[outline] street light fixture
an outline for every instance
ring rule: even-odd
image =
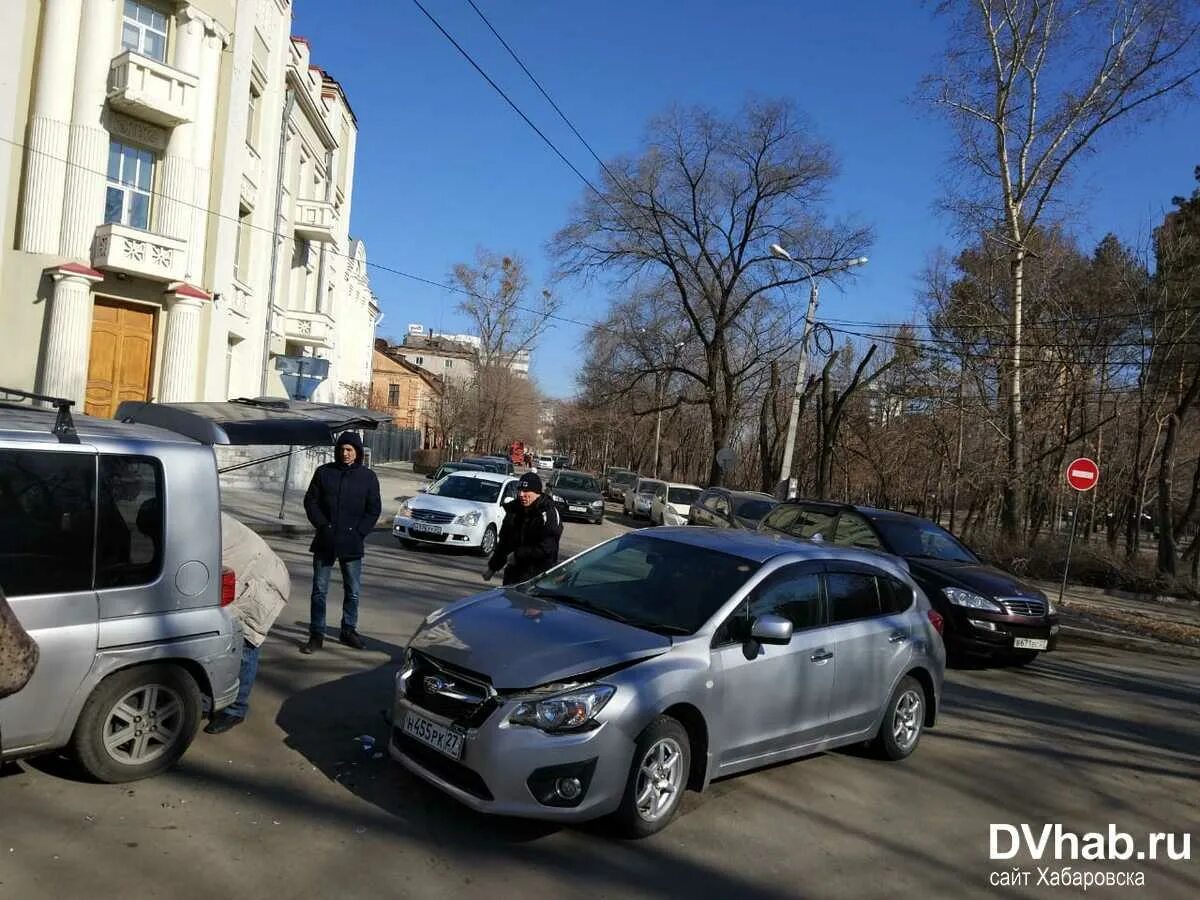
[[[790,262],[803,268],[810,283],[810,296],[801,337],[796,384],[789,419],[784,453],[779,480],[781,484],[790,477],[803,387],[807,375],[808,359],[808,342],[814,322],[814,318],[818,302],[818,284],[816,275],[810,265],[794,257],[778,243],[769,246],[770,253],[777,258]],[[866,264],[869,259],[864,256],[837,261],[821,274],[844,270]]]

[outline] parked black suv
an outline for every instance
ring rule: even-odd
[[[980,560],[952,534],[931,521],[906,513],[820,501],[797,500],[781,503],[764,518],[758,530],[882,551],[901,557],[908,563],[913,577],[945,620],[944,639],[950,655],[984,657],[1024,664],[1033,660],[1040,652],[1054,650],[1059,629],[1058,613],[1046,594],[1021,582],[1016,577]]]

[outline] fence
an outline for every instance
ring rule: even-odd
[[[364,434],[364,445],[367,450],[372,465],[376,464],[401,461],[412,461],[414,452],[422,447],[421,432],[416,429],[402,428],[392,424],[386,424]]]

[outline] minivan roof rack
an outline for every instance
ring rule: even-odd
[[[0,386],[0,396],[31,400],[52,405],[58,410],[52,431],[62,443],[78,443],[79,440],[70,410],[74,404],[72,400],[34,393],[18,389]]]

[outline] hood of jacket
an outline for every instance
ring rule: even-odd
[[[362,441],[356,432],[346,431],[339,436],[335,444],[335,461],[339,465],[343,465],[340,458],[340,448],[344,445],[350,445],[356,450],[356,458],[353,467],[362,466],[364,463],[364,450]]]

